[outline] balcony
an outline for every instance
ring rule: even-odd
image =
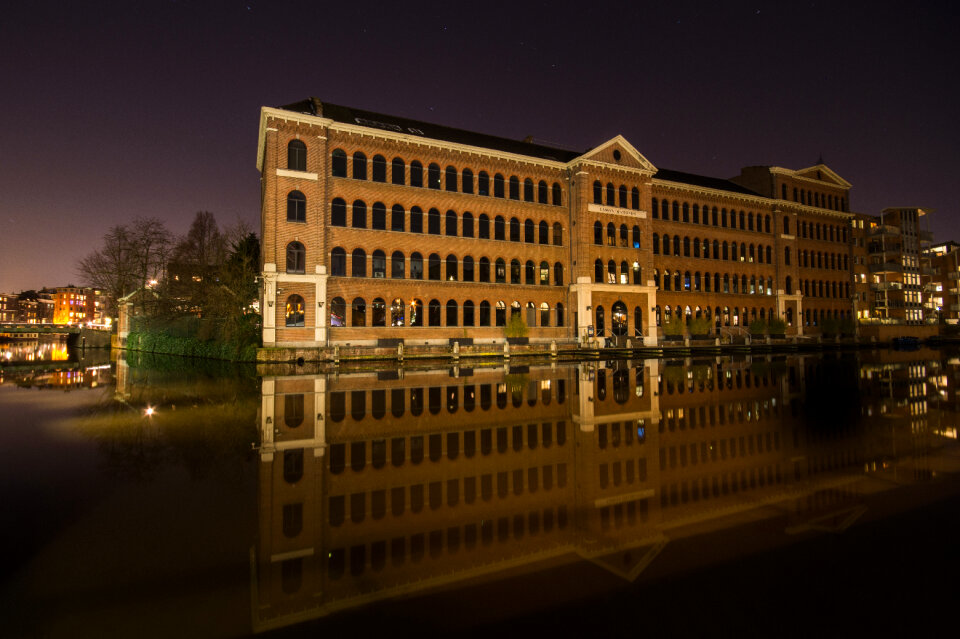
[[[918,232],[918,238],[921,242],[932,243],[934,240],[933,233],[930,231],[922,231],[922,230]]]
[[[869,229],[867,234],[871,237],[888,236],[900,236],[900,230],[898,227],[890,225],[878,225]]]
[[[900,290],[903,288],[903,284],[900,282],[881,282],[877,283],[870,283],[870,290],[875,291],[879,291]]]
[[[885,262],[878,264],[869,264],[868,267],[871,273],[903,273],[903,265],[897,262]]]
[[[937,270],[929,266],[925,266],[920,269],[922,275],[935,276],[938,274]]]
[[[949,273],[948,274],[948,278],[951,280],[956,280],[960,279],[960,272],[951,272]]]

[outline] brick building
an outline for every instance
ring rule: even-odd
[[[789,335],[817,331],[823,317],[852,317],[850,185],[822,163],[800,170],[765,166],[747,168],[728,181],[656,167],[620,135],[582,154],[334,105],[311,99],[282,108],[262,108],[258,149],[262,205],[264,346],[370,345],[381,339],[402,339],[412,343],[446,343],[453,338],[500,341],[509,318],[517,313],[525,320],[531,341],[578,341],[593,335],[657,343],[659,326],[668,315],[707,318],[718,333],[738,332],[754,318],[784,317]]]
[[[91,288],[79,287],[58,287],[53,297],[54,301],[54,306],[53,322],[59,324],[85,324],[91,322],[99,322],[102,318],[102,307],[99,290]]]

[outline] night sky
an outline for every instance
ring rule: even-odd
[[[852,184],[852,210],[875,214],[888,205],[933,207],[930,225],[938,240],[960,239],[957,184],[960,168],[958,19],[948,3],[862,3],[859,8],[837,2],[603,3],[377,2],[75,2],[20,2],[0,13],[0,47],[4,124],[0,145],[0,293],[80,282],[75,263],[97,246],[108,227],[141,216],[159,216],[177,235],[185,232],[196,211],[211,210],[223,227],[241,218],[258,229],[258,173],[255,166],[259,108],[290,103],[311,96],[335,103],[517,139],[532,135],[540,142],[583,151],[621,133],[656,166],[717,177],[734,177],[742,166],[765,164],[801,169],[822,160]]]

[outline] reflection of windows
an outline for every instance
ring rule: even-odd
[[[301,503],[295,504],[287,504],[283,506],[283,533],[285,537],[292,538],[298,536],[302,529],[302,518],[303,508]]]
[[[284,396],[284,422],[287,427],[295,428],[301,425],[304,420],[304,396],[301,392],[300,394],[289,394]]]
[[[303,474],[303,449],[283,451],[283,479],[288,483],[295,483],[301,479]]]
[[[303,298],[295,294],[288,297],[285,309],[285,325],[288,327],[303,327],[305,324],[305,306]]]

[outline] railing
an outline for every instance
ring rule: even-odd
[[[869,264],[868,267],[869,271],[873,273],[884,272],[903,272],[903,265],[896,262],[885,262],[878,264]]]
[[[871,227],[868,231],[868,236],[873,237],[884,235],[900,236],[900,229],[897,227],[889,225],[877,225],[879,226]]]
[[[877,283],[870,283],[870,290],[874,291],[895,290],[899,290],[903,288],[903,284],[900,282],[881,282]]]

